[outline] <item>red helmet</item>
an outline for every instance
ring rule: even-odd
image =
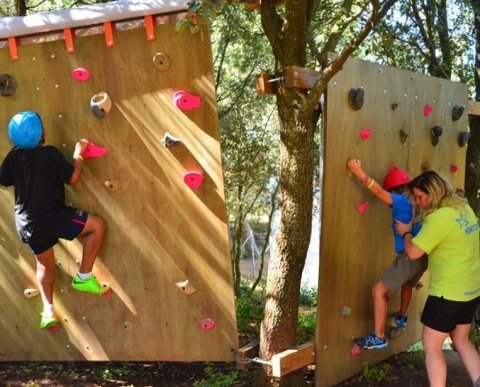
[[[407,172],[404,170],[394,166],[391,166],[389,170],[383,181],[383,187],[385,190],[389,190],[398,186],[403,185],[409,183],[411,179]]]

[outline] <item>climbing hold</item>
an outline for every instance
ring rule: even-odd
[[[196,289],[190,284],[188,279],[186,280],[181,282],[177,282],[176,284],[177,288],[185,294],[188,295],[190,295],[196,292]]]
[[[90,72],[86,69],[82,67],[80,67],[75,69],[74,69],[71,74],[74,79],[80,82],[84,82],[88,80],[90,77]]]
[[[460,119],[462,116],[465,110],[465,106],[461,106],[455,105],[457,106],[453,106],[452,111],[452,121],[456,121]]]
[[[24,296],[28,298],[32,298],[38,295],[39,294],[39,290],[34,288],[28,288],[24,290]]]
[[[109,151],[105,148],[103,148],[95,144],[90,142],[87,146],[83,154],[83,157],[87,159],[88,158],[96,158],[101,157],[109,153]]]
[[[127,320],[126,319],[123,323],[123,328],[127,331],[131,331],[132,329],[132,325],[131,321]]]
[[[431,165],[427,162],[422,162],[421,167],[421,171],[423,172],[431,170]]]
[[[349,90],[348,96],[348,100],[350,107],[354,110],[359,110],[362,108],[364,101],[364,89],[362,88],[353,88]]]
[[[442,127],[438,126],[434,126],[431,131],[432,132],[432,136],[440,137],[443,133],[443,131]]]
[[[454,164],[453,163],[450,167],[450,172],[452,173],[456,173],[458,169],[458,167]]]
[[[156,53],[153,58],[153,63],[156,69],[163,72],[168,71],[171,66],[171,59],[167,54],[163,53]]]
[[[363,141],[367,140],[372,134],[372,130],[368,128],[367,128],[360,130],[360,136]]]
[[[423,111],[424,116],[428,116],[432,113],[433,109],[431,105],[427,104],[426,104],[424,108],[424,113]]]
[[[90,101],[90,106],[91,110],[95,115],[96,117],[100,118],[104,118],[106,114],[110,112],[112,104],[109,95],[105,92],[100,92],[93,96]]]
[[[402,129],[400,129],[400,139],[403,145],[404,144],[405,144],[407,140],[409,135],[407,131],[406,133],[406,130]]]
[[[215,322],[213,319],[207,318],[202,320],[200,325],[202,330],[212,330],[215,326]]]
[[[431,141],[433,146],[435,146],[439,143],[439,139],[442,134],[443,134],[443,130],[442,127],[438,126],[434,126],[431,131]]]
[[[17,86],[15,79],[11,76],[7,74],[1,74],[0,77],[0,94],[3,96],[10,96],[14,94],[16,89],[16,84]]]
[[[195,189],[199,188],[202,183],[204,179],[204,175],[200,172],[196,171],[191,171],[184,174],[183,179],[184,181],[190,188]]]
[[[162,144],[167,148],[168,148],[174,145],[178,145],[182,143],[179,139],[176,138],[168,132],[166,132],[166,133],[161,141]]]
[[[101,286],[104,291],[101,295],[104,297],[110,297],[113,292],[111,288],[109,283],[105,282],[104,281],[101,285]]]
[[[104,182],[104,186],[111,191],[114,191],[118,189],[118,181],[116,180],[108,180]]]
[[[357,208],[358,212],[362,214],[366,212],[369,206],[368,202],[365,201],[365,202],[360,203]]]
[[[174,102],[177,107],[182,110],[192,110],[200,107],[201,103],[201,100],[199,96],[190,93],[186,91],[178,91],[174,93]]]
[[[346,317],[346,316],[350,316],[352,313],[352,312],[351,308],[346,305],[345,304],[342,308],[342,312],[341,310],[342,315]]]
[[[461,147],[465,147],[463,146],[467,145],[469,137],[469,132],[467,131],[463,131],[458,134],[458,139],[457,137],[458,145]]]
[[[397,108],[398,106],[398,103],[393,103],[391,104],[391,108],[394,112]]]

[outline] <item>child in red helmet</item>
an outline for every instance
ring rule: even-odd
[[[397,167],[391,167],[383,181],[383,188],[364,172],[359,159],[350,159],[347,164],[350,171],[378,198],[392,207],[392,229],[395,239],[395,259],[384,271],[377,282],[373,285],[372,292],[374,307],[374,331],[364,338],[355,340],[360,347],[368,349],[382,349],[387,347],[388,343],[385,336],[385,329],[387,314],[387,298],[389,294],[401,288],[401,302],[400,309],[394,318],[393,323],[395,328],[404,329],[407,323],[407,312],[412,297],[413,289],[427,268],[427,257],[414,261],[410,260],[405,252],[403,238],[395,231],[395,221],[400,220],[405,223],[411,222],[413,215],[413,206],[404,192],[404,187],[411,180],[407,172]],[[413,228],[413,234],[416,235],[420,229],[420,224],[415,224]],[[401,219],[408,219],[407,221]]]

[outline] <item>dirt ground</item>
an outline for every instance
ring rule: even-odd
[[[57,387],[108,387],[112,386],[153,387],[193,386],[204,380],[209,381],[205,384],[199,386],[213,386],[220,387],[237,386],[252,386],[255,378],[255,365],[246,370],[236,370],[236,363],[206,363],[120,362],[0,362],[0,386],[11,387],[38,387],[42,386]],[[360,380],[358,376],[339,384],[335,387],[370,386],[427,387],[428,383],[426,372],[423,364],[407,358],[402,354],[384,363],[378,368],[373,367],[369,374],[372,378],[379,377],[379,382]],[[448,387],[471,387],[471,382],[456,353],[447,349],[445,353],[448,364]],[[304,386],[313,386],[315,381],[315,374],[312,366],[301,371],[304,381]],[[223,379],[220,375],[230,375],[235,371],[239,374],[235,382],[219,383]],[[387,376],[382,376],[378,370],[386,369],[384,364],[388,364],[390,370]],[[210,367],[210,374],[204,372]]]

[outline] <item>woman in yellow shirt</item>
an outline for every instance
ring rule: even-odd
[[[404,239],[405,251],[410,259],[420,259],[426,252],[429,257],[430,282],[429,293],[421,318],[424,327],[422,337],[427,371],[431,387],[444,387],[446,383],[447,367],[441,347],[449,334],[475,386],[480,386],[480,356],[470,341],[469,336],[472,321],[480,301],[480,272],[479,227],[477,218],[465,199],[457,195],[451,185],[434,171],[425,171],[408,184],[408,188],[423,219],[423,226],[419,233],[413,238],[411,223],[406,224],[396,221],[396,230]]]

